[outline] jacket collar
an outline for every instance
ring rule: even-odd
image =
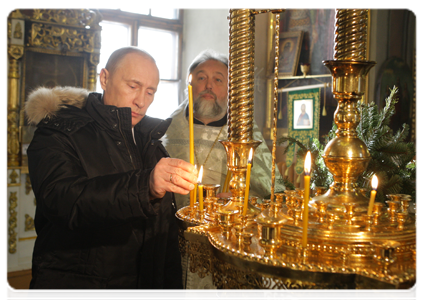
[[[25,112],[27,116],[29,124],[36,125],[42,120],[46,118],[50,119],[56,116],[61,109],[71,106],[79,108],[84,107],[88,95],[88,91],[82,88],[68,87],[55,87],[51,89],[50,88],[40,87],[29,94],[28,98],[25,104]]]

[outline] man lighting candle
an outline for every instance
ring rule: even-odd
[[[194,124],[194,154],[195,164],[200,165],[207,171],[203,172],[202,184],[219,184],[224,187],[228,172],[227,163],[227,157],[225,149],[219,140],[227,140],[228,132],[227,119],[228,85],[228,57],[210,50],[206,50],[199,54],[193,61],[189,67],[187,73],[192,75],[191,85],[192,89]],[[189,162],[189,99],[186,99],[171,116],[172,122],[162,140],[164,145],[171,157],[179,158]],[[264,197],[270,194],[271,182],[272,156],[265,142],[256,147],[254,158],[255,165],[251,172],[251,177],[249,193],[252,196]],[[186,274],[185,287],[199,289],[215,288],[213,284],[211,274],[201,279],[196,273],[188,272],[184,263],[184,274]],[[180,209],[190,204],[189,197],[175,194],[177,209]],[[278,169],[276,175],[275,192],[282,192],[286,189],[280,180],[281,176]],[[265,140],[254,121],[253,140]],[[229,197],[232,193],[228,192],[217,196]],[[229,186],[229,177],[226,187]]]

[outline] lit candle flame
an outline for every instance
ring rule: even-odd
[[[248,163],[252,164],[250,163],[252,163],[253,152],[253,148],[251,148],[249,154]]]
[[[192,77],[192,74],[190,74],[189,77],[188,81],[191,86]]]
[[[200,185],[202,181],[203,171],[203,166],[201,165],[199,173],[197,182],[198,182]]]
[[[308,151],[305,159],[304,166],[304,170],[306,176],[310,175],[311,163],[311,155],[310,151]]]
[[[376,190],[378,186],[378,180],[376,175],[373,175],[372,180],[372,184],[371,182],[373,190]]]

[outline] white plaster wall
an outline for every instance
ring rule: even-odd
[[[182,48],[182,76],[181,93],[180,101],[184,101],[185,97],[187,70],[193,59],[202,51],[209,48],[227,55],[229,54],[229,22],[227,18],[229,14],[229,9],[186,9],[184,12],[184,22]]]

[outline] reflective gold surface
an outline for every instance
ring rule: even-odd
[[[254,21],[253,10],[249,9],[234,9],[230,11],[230,29],[229,72],[229,87],[228,110],[228,140],[233,141],[242,141],[246,142],[252,140],[253,118],[254,112],[253,108],[254,102],[254,29],[255,25]]]
[[[248,124],[252,121],[245,114],[252,106],[252,102],[239,99],[232,103],[230,116],[231,132],[224,144],[228,155],[228,168],[234,172],[230,189],[234,196],[226,201],[216,198],[211,202],[214,218],[206,218],[194,210],[189,212],[189,207],[178,210],[177,217],[187,225],[185,235],[189,244],[195,245],[195,251],[187,247],[195,262],[193,269],[198,268],[201,275],[207,272],[213,275],[213,282],[217,288],[351,289],[410,288],[416,283],[416,221],[415,212],[409,204],[410,195],[389,195],[386,203],[375,202],[371,215],[367,214],[368,199],[361,187],[356,186],[355,182],[366,168],[371,158],[368,150],[363,142],[357,138],[356,128],[360,119],[357,109],[357,102],[362,98],[364,81],[374,62],[365,61],[368,10],[338,10],[337,23],[335,60],[323,62],[331,71],[333,79],[333,93],[338,105],[334,118],[338,128],[335,138],[327,146],[324,153],[325,164],[334,176],[334,182],[326,192],[321,188],[316,188],[316,193],[309,203],[309,211],[307,231],[307,246],[302,248],[304,201],[304,189],[287,190],[262,201],[250,201],[248,216],[241,216],[245,186],[246,157],[251,143]],[[243,40],[252,35],[251,10],[231,10],[231,25],[230,44],[239,42],[233,26],[239,21],[247,32],[242,32]],[[231,49],[231,59],[244,62],[251,56]],[[236,90],[249,91],[250,81],[237,80]],[[229,71],[235,79],[238,73],[230,67]],[[241,112],[238,118],[238,108]]]

